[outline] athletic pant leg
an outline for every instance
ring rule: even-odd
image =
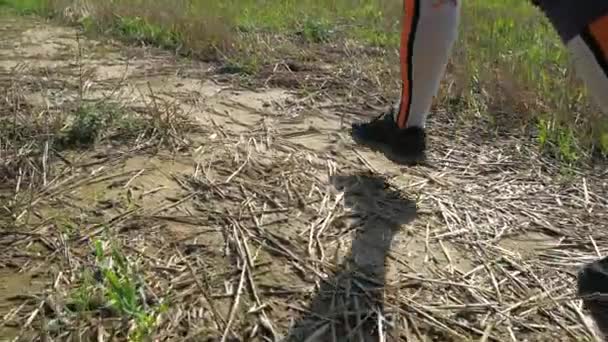
[[[402,29],[400,55],[400,60],[402,83],[402,91],[398,107],[394,117],[399,128],[416,127],[424,127],[427,115],[430,110],[433,100],[439,89],[440,82],[443,76],[453,44],[457,38],[460,15],[461,0],[404,0],[404,14],[402,22]]]
[[[568,0],[537,0],[532,2],[543,10],[557,31],[570,52],[578,75],[582,78],[596,102],[604,113],[608,114],[608,0],[584,0],[580,1]],[[589,264],[584,267],[578,277],[578,293],[582,296],[600,294],[598,298],[584,298],[585,305],[590,312],[598,328],[602,339],[608,342],[608,257]]]
[[[543,10],[557,31],[570,52],[578,75],[585,83],[593,97],[604,113],[608,113],[608,0],[583,0],[579,1],[569,0],[536,0],[532,2]]]

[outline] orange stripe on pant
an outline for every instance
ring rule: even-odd
[[[607,77],[608,75],[608,15],[599,18],[592,22],[581,36],[585,42],[589,47],[595,56],[597,62],[603,70]]]
[[[595,21],[589,26],[589,30],[595,39],[599,47],[600,48],[605,59],[608,59],[608,16],[603,16]]]
[[[402,81],[402,92],[399,110],[396,121],[399,128],[405,128],[407,124],[412,98],[412,81],[413,67],[412,62],[413,50],[416,28],[419,18],[420,5],[418,0],[404,0],[404,10],[403,25],[401,37],[400,58],[400,62]]]

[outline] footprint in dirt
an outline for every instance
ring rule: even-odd
[[[337,189],[345,191],[345,202],[363,222],[353,240],[351,250],[344,263],[338,267],[338,272],[323,282],[319,290],[314,296],[307,315],[300,317],[284,341],[303,342],[320,342],[331,341],[348,342],[352,341],[362,342],[387,340],[389,333],[387,327],[391,324],[384,311],[385,262],[394,237],[399,231],[401,226],[413,220],[416,215],[416,207],[414,202],[403,198],[402,194],[391,188],[379,177],[367,174],[341,175],[332,178],[332,182]]]

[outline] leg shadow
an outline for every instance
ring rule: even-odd
[[[353,241],[350,253],[338,268],[339,272],[323,282],[313,300],[308,313],[297,322],[285,341],[296,342],[354,342],[383,341],[388,338],[387,324],[384,313],[385,262],[394,237],[402,225],[414,219],[416,215],[416,207],[414,202],[403,198],[396,190],[392,189],[379,177],[367,174],[336,176],[331,179],[336,188],[345,192],[345,204],[352,209],[359,222],[359,228]]]

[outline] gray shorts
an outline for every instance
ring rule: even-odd
[[[578,1],[572,0],[531,0],[533,4],[539,7],[549,19],[564,42],[567,42],[582,33],[587,27],[591,23],[595,20],[605,15],[608,15],[608,0],[582,0]]]

